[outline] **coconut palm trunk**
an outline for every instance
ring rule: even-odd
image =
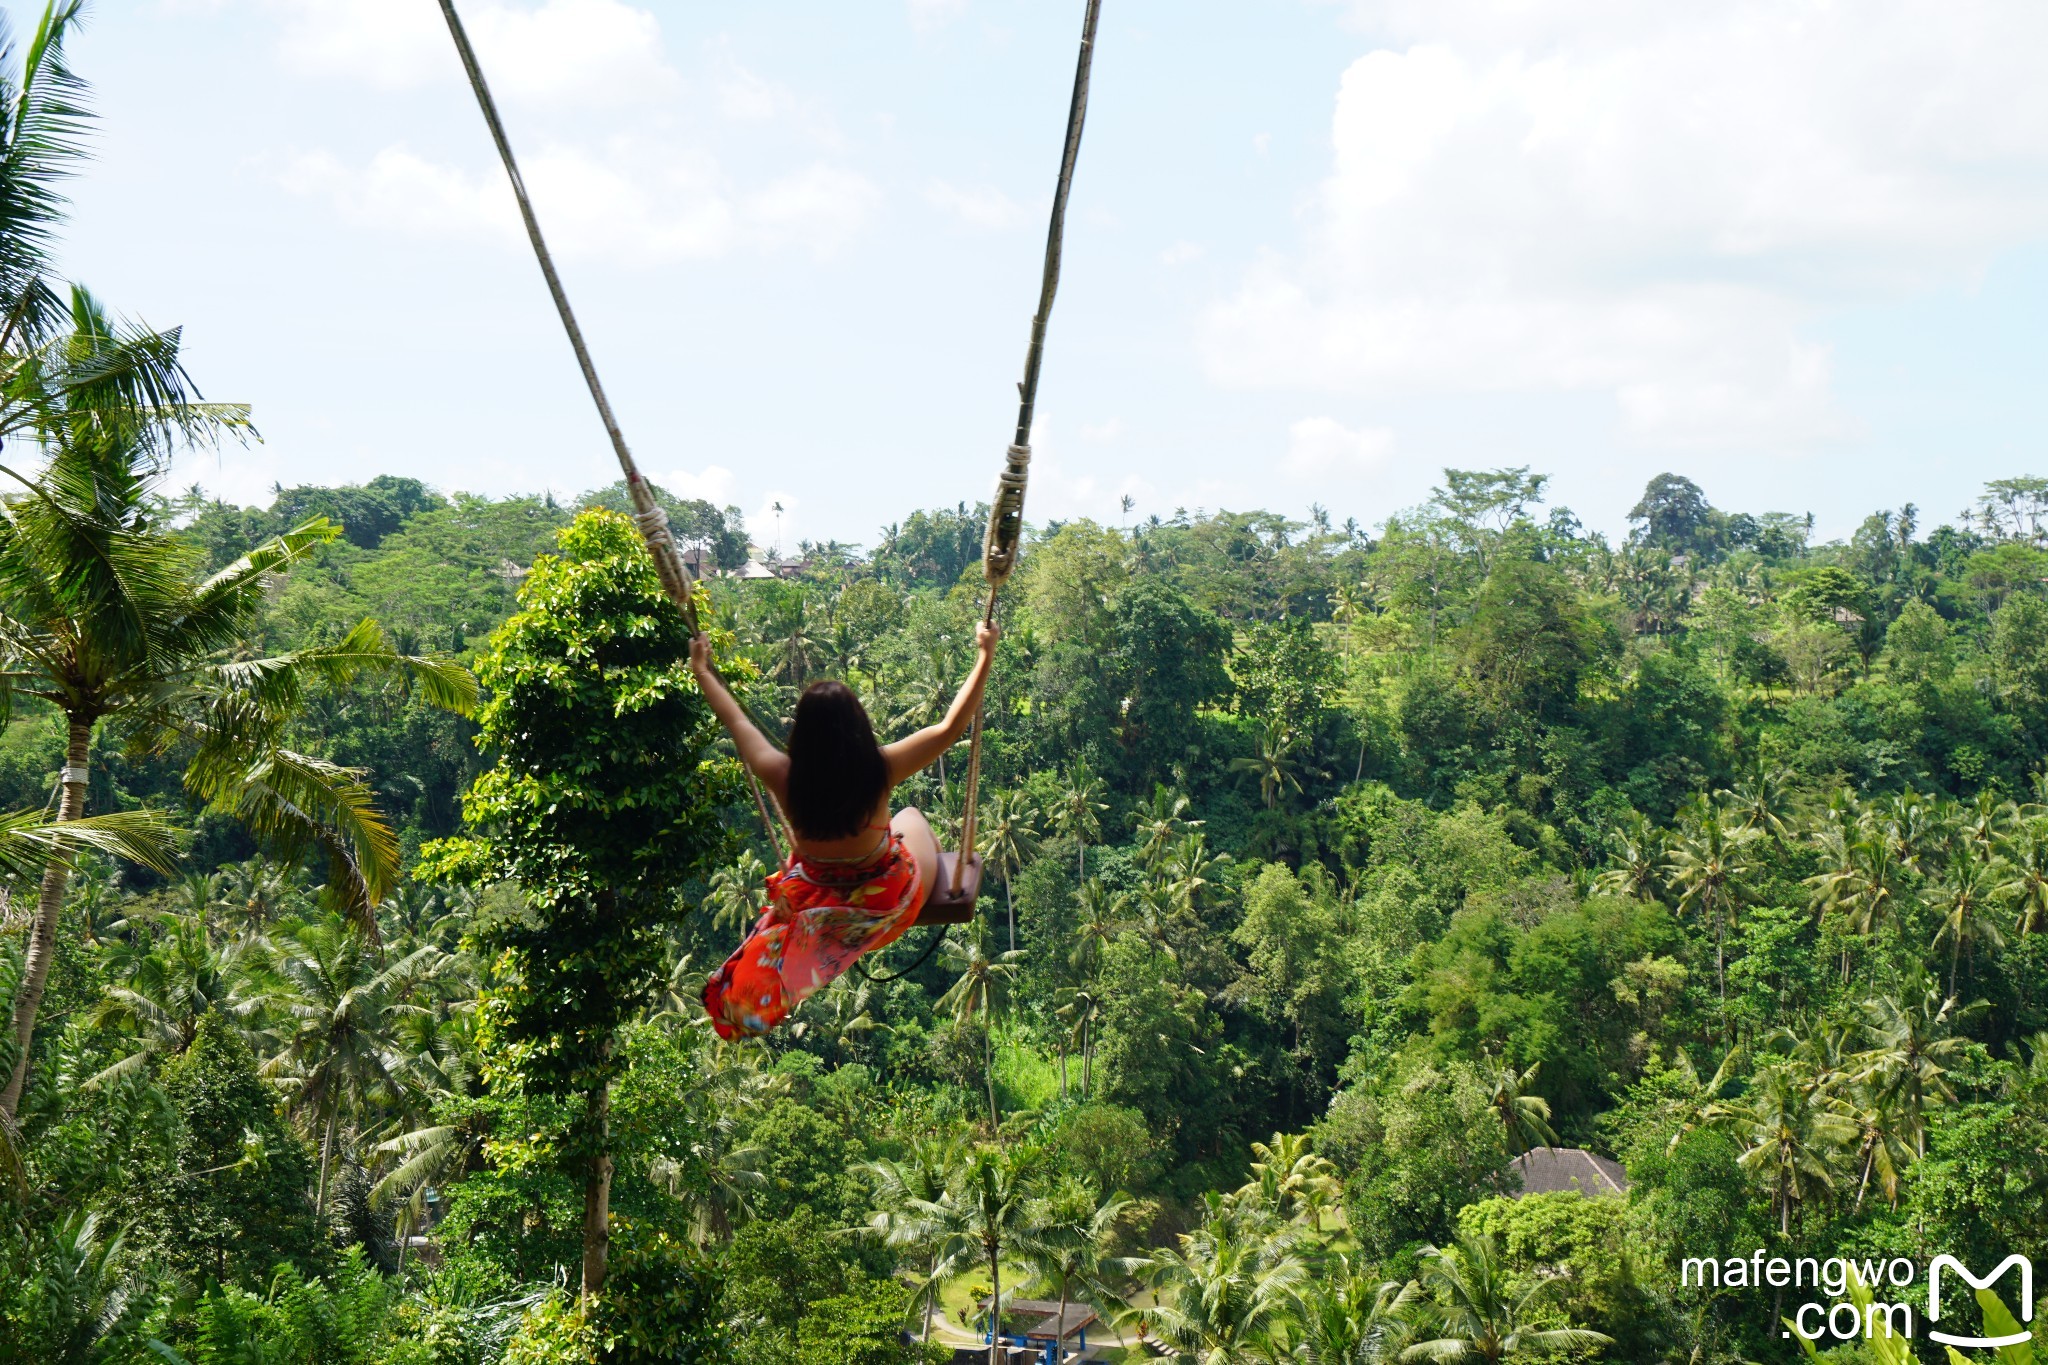
[[[1094,1048],[1091,1026],[1084,1022],[1083,1041],[1083,1070],[1082,1087],[1084,1099],[1092,1098],[1092,1060]]]
[[[56,952],[59,918],[71,868],[65,859],[52,859],[43,874],[37,912],[10,1021],[17,1055],[4,1092],[0,1092],[0,1114],[10,1123],[14,1120],[26,1082],[36,1021]],[[66,763],[57,820],[58,824],[80,819],[85,812],[92,721],[73,717],[69,724]]]
[[[1003,1365],[1003,1347],[1001,1341],[1001,1319],[1002,1297],[1000,1269],[1000,1243],[992,1238],[986,1244],[991,1272],[991,1295],[988,1318],[989,1324],[989,1365]]]
[[[316,1197],[316,1222],[324,1221],[332,1158],[332,1154],[339,1109],[338,1097],[330,1094],[326,1119],[324,1125],[319,1176]]]
[[[589,1100],[591,1150],[585,1179],[581,1292],[586,1299],[594,1298],[602,1288],[607,1271],[609,1246],[608,1205],[613,1169],[608,1140],[609,1082],[599,1085]]]
[[[993,1021],[984,1033],[985,1059],[985,1075],[991,1114],[991,1131],[995,1132],[1000,1130],[1000,1117],[997,1101],[993,1061]]]

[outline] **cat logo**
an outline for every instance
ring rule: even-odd
[[[2020,1271],[2020,1320],[2030,1322],[2034,1303],[2033,1268],[2029,1258],[2016,1253],[2007,1257],[1989,1274],[1980,1278],[1955,1258],[1945,1254],[1936,1256],[1930,1264],[1928,1276],[1928,1319],[1930,1323],[1939,1321],[1941,1314],[1942,1273],[1945,1268],[1952,1270],[1976,1290],[1987,1290],[2009,1270],[2017,1266]],[[1957,1347],[1995,1348],[2020,1345],[2032,1341],[2032,1330],[1996,1337],[1970,1337],[1954,1335],[1930,1328],[1928,1335],[1934,1341]]]

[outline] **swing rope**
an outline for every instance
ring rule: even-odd
[[[700,633],[694,579],[677,550],[666,513],[639,470],[613,412],[548,247],[487,81],[452,0],[440,0],[441,9],[468,79],[512,187],[525,230],[584,379],[620,465],[635,512],[634,519],[647,546],[664,591],[680,609],[691,636]],[[770,845],[780,863],[784,858],[785,841],[760,785],[750,769],[746,770],[748,783]]]
[[[664,511],[638,469],[613,412],[555,266],[496,105],[453,0],[440,0],[440,6],[468,79],[512,187],[526,233],[587,386],[620,465],[638,525],[666,594],[677,604],[693,637],[700,632],[693,578],[678,551]],[[984,574],[988,587],[982,621],[993,622],[998,592],[1015,568],[1020,545],[1031,454],[1030,439],[1046,333],[1060,278],[1067,207],[1084,128],[1101,0],[1088,0],[1061,164],[1050,218],[1040,298],[1032,322],[1014,439],[1008,450],[991,507],[984,545]],[[977,705],[970,732],[970,753],[958,856],[954,863],[951,892],[957,899],[975,844],[984,711]],[[749,769],[747,777],[759,815],[780,861],[783,845],[759,783]]]
[[[619,462],[635,512],[635,519],[651,554],[664,590],[681,610],[692,636],[699,633],[693,578],[677,551],[666,515],[636,465],[606,395],[550,253],[494,101],[471,43],[451,0],[440,0],[440,5],[471,86],[510,181],[527,234],[587,386]]]
[[[1020,400],[1016,427],[991,506],[984,547],[984,576],[988,586],[983,621],[992,624],[999,591],[1015,569],[1022,536],[1025,495],[1028,489],[1031,434],[1047,329],[1060,281],[1067,207],[1084,131],[1101,0],[1088,0],[1061,163],[1049,222],[1040,298],[1032,323],[1023,378],[1018,387]],[[978,703],[970,729],[970,752],[958,855],[953,867],[951,895],[961,895],[966,866],[975,848],[983,732],[983,706]]]

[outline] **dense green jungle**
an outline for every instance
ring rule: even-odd
[[[1807,515],[1721,508],[1684,476],[1650,479],[1621,540],[1585,529],[1528,467],[1448,471],[1424,506],[1283,514],[1217,511],[1037,524],[996,611],[1005,631],[986,705],[979,846],[990,868],[971,924],[911,930],[760,1041],[720,1043],[697,992],[756,916],[776,852],[740,768],[687,670],[688,638],[614,486],[576,498],[470,496],[397,473],[238,507],[168,481],[174,451],[253,437],[247,408],[201,400],[171,332],[132,326],[48,266],[83,114],[60,7],[7,62],[0,145],[0,437],[0,1001],[0,1361],[61,1365],[523,1365],[587,1361],[886,1365],[997,1358],[1037,1320],[1088,1316],[1091,1360],[1184,1362],[1992,1360],[1866,1332],[1875,1298],[1925,1304],[1884,1268],[2048,1255],[2048,479],[1959,489],[1953,518],[1876,510],[1846,539],[1818,543]],[[736,510],[670,498],[671,523],[709,569],[700,606],[720,667],[771,731],[810,680],[845,678],[891,734],[943,714],[972,657],[984,509],[908,509],[872,543],[763,547]],[[897,792],[951,830],[965,802],[966,745]],[[1942,1323],[1970,1336],[2032,1316],[2009,1278]]]

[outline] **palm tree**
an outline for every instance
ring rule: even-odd
[[[1987,861],[1995,855],[1999,846],[2004,842],[2020,815],[2018,805],[2001,797],[1995,788],[1985,786],[1957,822],[1956,836],[1962,850]]]
[[[1016,923],[1012,886],[1012,879],[1039,850],[1035,823],[1039,813],[1023,793],[1005,790],[997,793],[981,815],[981,852],[1002,881],[1008,918],[1010,949],[1016,950]]]
[[[1819,910],[1836,910],[1848,931],[1866,938],[1873,937],[1897,911],[1896,889],[1900,865],[1895,856],[1898,842],[1874,835],[1844,842],[1837,831],[1828,830],[1823,845],[1832,855],[1833,867],[1806,880],[1814,889],[1814,903]],[[1841,960],[1842,981],[1848,982],[1852,965],[1846,945]]]
[[[1842,1112],[1834,1097],[1801,1068],[1787,1063],[1763,1067],[1752,1079],[1750,1093],[1721,1107],[1721,1118],[1744,1148],[1736,1164],[1769,1188],[1782,1235],[1789,1236],[1792,1207],[1807,1200],[1818,1189],[1834,1189],[1834,1169],[1841,1154],[1860,1136],[1855,1121]]]
[[[2017,910],[2016,931],[2024,935],[2048,928],[2048,821],[2037,817],[2029,821],[2017,832],[2004,838],[1999,848],[1999,862],[2007,872],[2007,879],[1996,888],[1996,894],[2012,903]]]
[[[438,950],[425,946],[388,965],[380,964],[377,951],[359,927],[330,920],[301,926],[282,939],[273,971],[278,999],[292,1032],[284,1050],[266,1064],[266,1071],[291,1082],[297,1104],[310,1112],[323,1135],[315,1216],[324,1216],[336,1127],[344,1106],[365,1109],[377,1100],[400,1097],[402,1056],[396,1031],[403,1016],[422,1007],[411,998],[414,989],[445,959]]]
[[[1439,1337],[1412,1345],[1402,1352],[1400,1360],[1441,1362],[1500,1361],[1610,1344],[1612,1339],[1598,1332],[1577,1328],[1543,1328],[1533,1325],[1535,1310],[1560,1282],[1553,1278],[1540,1279],[1518,1296],[1512,1292],[1492,1237],[1459,1237],[1450,1251],[1431,1246],[1423,1251],[1422,1282],[1434,1295],[1441,1318]]]
[[[770,604],[770,613],[759,622],[759,641],[770,658],[766,676],[780,681],[793,690],[800,690],[811,677],[815,660],[823,646],[816,636],[808,612],[808,595],[800,585],[776,585],[776,592]]]
[[[1061,1049],[1062,1069],[1062,1099],[1065,1095],[1065,1058],[1070,1050],[1077,1050],[1082,1060],[1082,1094],[1084,1098],[1092,1096],[1092,1061],[1096,1030],[1102,1015],[1103,1001],[1093,982],[1065,988],[1054,1013],[1069,1027]]]
[[[265,1003],[262,995],[252,989],[240,961],[246,945],[215,946],[204,918],[192,915],[164,915],[159,921],[169,932],[152,939],[139,955],[128,959],[120,977],[107,988],[86,1019],[91,1029],[125,1034],[138,1040],[138,1049],[86,1081],[91,1088],[143,1069],[155,1056],[180,1054],[192,1043],[201,1020],[210,1010],[246,1025]]]
[[[224,903],[230,906],[244,931],[251,934],[260,934],[281,914],[292,891],[292,876],[289,868],[260,854],[226,869],[222,891]]]
[[[1900,1173],[1916,1158],[1914,1148],[1908,1140],[1909,1123],[1899,1091],[1879,1085],[1857,1086],[1850,1108],[1859,1136],[1857,1164],[1859,1172],[1856,1206],[1859,1211],[1875,1176],[1890,1204],[1897,1206]]]
[[[1171,884],[1155,881],[1140,889],[1131,903],[1134,912],[1128,926],[1150,941],[1166,958],[1178,960],[1180,955],[1174,932],[1184,907]]]
[[[1303,789],[1299,773],[1301,765],[1296,756],[1305,743],[1305,737],[1276,717],[1268,720],[1259,732],[1254,755],[1232,759],[1231,770],[1249,773],[1257,777],[1263,803],[1268,810],[1276,809],[1281,798],[1290,792],[1299,794]]]
[[[1049,813],[1054,829],[1060,834],[1073,837],[1077,845],[1077,866],[1080,880],[1085,884],[1085,848],[1088,841],[1098,838],[1101,833],[1100,815],[1107,809],[1106,788],[1084,760],[1077,760],[1068,771],[1065,787]]]
[[[1962,817],[1952,802],[1931,802],[1919,793],[1908,790],[1875,800],[1863,814],[1862,823],[1871,835],[1882,840],[1893,864],[1919,873],[1924,871],[1922,860],[1946,840],[1948,828],[1962,824]],[[1845,791],[1842,795],[1853,802],[1853,796]]]
[[[30,1290],[38,1301],[33,1309],[34,1338],[47,1354],[29,1353],[46,1365],[104,1365],[149,1354],[136,1339],[153,1304],[124,1249],[122,1235],[106,1236],[97,1212],[75,1212],[40,1235],[44,1243],[32,1280],[16,1289]]]
[[[1163,785],[1156,786],[1150,804],[1133,813],[1134,831],[1140,836],[1139,859],[1148,870],[1153,869],[1175,843],[1184,830],[1200,827],[1205,822],[1185,818],[1191,802],[1187,796]]]
[[[1790,828],[1783,814],[1791,807],[1790,773],[1782,768],[1765,769],[1760,758],[1752,770],[1731,788],[1720,791],[1717,795],[1726,800],[1731,813],[1739,817],[1742,834],[1767,836],[1781,841],[1789,837]]]
[[[911,1302],[923,1308],[923,1340],[929,1342],[942,1281],[959,1269],[966,1249],[958,1236],[957,1206],[947,1185],[967,1160],[965,1144],[955,1137],[925,1137],[912,1139],[902,1160],[878,1160],[860,1168],[874,1184],[874,1211],[866,1226],[907,1261],[918,1278]]]
[[[1623,824],[1610,831],[1607,842],[1613,864],[1595,878],[1596,889],[1610,894],[1623,895],[1646,903],[1656,899],[1668,869],[1665,836],[1643,815],[1635,813]]]
[[[1118,1225],[1135,1201],[1120,1191],[1101,1199],[1086,1181],[1069,1178],[1033,1209],[1028,1234],[1017,1246],[1017,1254],[1042,1282],[1059,1285],[1057,1321],[1064,1327],[1068,1307],[1076,1289],[1105,1305],[1111,1296],[1104,1272],[1110,1267],[1110,1252]]]
[[[1947,906],[1933,943],[1938,948],[1945,942],[1950,948],[1948,994],[1956,996],[1959,965],[1966,951],[1972,962],[1979,946],[1995,950],[2004,947],[2004,938],[1992,916],[1995,887],[1993,868],[1988,861],[1971,852],[1959,851],[1953,858],[1944,897]]]
[[[768,869],[752,849],[744,849],[734,864],[714,870],[709,880],[709,891],[701,906],[710,915],[713,928],[727,931],[747,928],[759,914],[764,893],[763,886]]]
[[[0,440],[29,434],[42,443],[93,430],[130,427],[161,453],[175,440],[204,439],[247,423],[246,407],[197,403],[178,357],[179,334],[108,326],[100,308],[80,286],[66,290],[52,282],[52,252],[67,203],[57,188],[83,158],[89,120],[84,84],[69,69],[64,45],[85,11],[83,0],[53,0],[46,8],[16,72],[0,72]]]
[[[278,746],[280,688],[295,688],[300,671],[248,660],[223,673],[219,656],[253,617],[265,577],[312,548],[308,529],[274,542],[222,575],[201,581],[190,556],[153,516],[146,484],[174,446],[247,430],[247,408],[199,402],[179,357],[179,335],[115,326],[91,295],[75,285],[67,295],[49,282],[51,255],[65,203],[57,187],[84,154],[85,89],[65,63],[65,43],[84,9],[80,0],[58,0],[47,7],[16,72],[0,73],[0,439],[29,435],[50,457],[36,480],[0,466],[26,492],[0,499],[0,695],[16,689],[52,702],[66,716],[68,731],[58,823],[84,814],[90,741],[97,722],[112,717],[145,749],[179,735],[199,743],[190,778],[195,796],[275,827],[297,805],[378,882],[394,860],[363,826],[368,796],[341,775],[294,756],[279,763],[281,782],[254,771]],[[0,1098],[0,1116],[12,1120],[27,1076],[36,1018],[48,983],[68,866],[56,860],[46,869],[11,1019],[17,1059]]]
[[[949,1228],[944,1243],[950,1254],[962,1260],[976,1251],[989,1272],[991,1289],[988,1312],[990,1365],[998,1365],[1003,1356],[1000,1327],[1003,1300],[1001,1266],[1004,1249],[1028,1242],[1035,1229],[1032,1185],[1037,1173],[1034,1156],[1027,1150],[981,1148],[965,1153],[947,1181],[947,1204],[919,1210]]]
[[[1549,1123],[1550,1107],[1546,1099],[1529,1091],[1536,1081],[1541,1063],[1533,1063],[1525,1070],[1518,1072],[1513,1065],[1490,1054],[1483,1064],[1482,1077],[1490,1086],[1489,1105],[1500,1122],[1510,1151],[1524,1152],[1537,1145],[1555,1146],[1558,1138]]]
[[[1309,1271],[1296,1252],[1299,1233],[1285,1229],[1272,1233],[1243,1225],[1219,1194],[1209,1193],[1206,1221],[1193,1231],[1179,1235],[1175,1247],[1157,1249],[1132,1267],[1154,1302],[1151,1307],[1131,1310],[1124,1315],[1177,1365],[1246,1365],[1265,1359],[1276,1338],[1299,1314],[1299,1297]]]
[[[850,1041],[869,1033],[889,1030],[874,1014],[875,992],[873,984],[849,975],[839,978],[804,1002],[797,1021],[791,1028],[791,1038],[812,1038],[826,1049],[828,1062],[837,1067]]]
[[[1191,913],[1197,911],[1203,892],[1212,885],[1212,878],[1231,857],[1226,853],[1211,855],[1207,847],[1205,834],[1196,831],[1182,838],[1164,864],[1168,887],[1179,907]]]
[[[158,518],[151,493],[156,456],[135,432],[102,426],[59,434],[44,470],[23,494],[0,498],[0,680],[62,712],[68,729],[59,823],[84,815],[92,738],[104,723],[141,753],[190,746],[186,790],[212,810],[237,816],[289,857],[317,848],[328,856],[331,891],[368,930],[395,879],[398,847],[358,772],[287,749],[286,735],[312,684],[347,685],[366,669],[410,674],[430,701],[466,712],[475,702],[475,682],[457,665],[399,655],[376,624],[365,620],[341,639],[273,657],[237,655],[237,642],[254,630],[272,579],[339,533],[321,518],[267,542],[219,573],[203,577],[198,552]],[[55,952],[56,926],[70,869],[57,861],[46,870],[12,1021],[18,1052],[0,1107],[11,1117],[26,1079],[35,1024]]]
[[[1929,1109],[1955,1101],[1955,1094],[1947,1079],[1947,1067],[1967,1055],[1968,1040],[1953,1032],[1958,1021],[1978,1006],[1959,1007],[1956,997],[1943,995],[1934,983],[1925,981],[1906,987],[1907,1000],[1898,995],[1881,995],[1864,1002],[1864,1014],[1871,1047],[1860,1056],[1864,1069],[1857,1079],[1895,1093],[1903,1106],[1907,1132],[1911,1135],[1916,1156],[1926,1155],[1926,1116]]]
[[[161,815],[150,811],[129,811],[51,824],[41,812],[0,813],[0,884],[35,879],[52,863],[64,861],[80,853],[93,852],[121,856],[168,875],[177,856],[170,825]]]
[[[1021,951],[1007,951],[992,957],[986,952],[979,932],[964,944],[948,939],[945,951],[960,977],[937,1004],[963,1026],[979,1021],[983,1026],[985,1073],[992,1131],[1000,1128],[993,1063],[993,1035],[995,1022],[1008,1008],[1010,986],[1017,975],[1024,955]]]
[[[1275,1211],[1286,1219],[1305,1213],[1312,1214],[1316,1235],[1321,1235],[1320,1214],[1342,1191],[1335,1164],[1314,1152],[1311,1138],[1305,1134],[1275,1133],[1269,1143],[1253,1142],[1250,1147],[1254,1158],[1251,1168],[1255,1183],[1270,1187]]]
[[[1076,943],[1070,955],[1070,965],[1084,977],[1092,976],[1098,967],[1103,950],[1124,926],[1129,904],[1127,894],[1111,892],[1098,878],[1082,882],[1078,898],[1079,923],[1076,929]]]
[[[691,1210],[693,1236],[700,1244],[728,1239],[737,1223],[748,1214],[748,1198],[770,1184],[762,1166],[769,1153],[763,1146],[746,1139],[761,1112],[790,1094],[792,1078],[761,1065],[764,1054],[756,1049],[725,1047],[711,1051],[698,1083],[681,1099],[691,1118],[686,1130],[693,1134],[682,1150],[673,1149],[650,1163],[649,1175]]]
[[[1679,910],[1696,911],[1712,921],[1716,944],[1717,983],[1721,1001],[1726,1001],[1724,920],[1734,905],[1733,882],[1749,869],[1740,852],[1746,836],[1725,826],[1719,807],[1702,798],[1689,808],[1671,853],[1672,882],[1680,894]]]
[[[1302,1302],[1299,1339],[1294,1352],[1307,1365],[1379,1365],[1394,1359],[1414,1326],[1412,1312],[1421,1296],[1416,1282],[1378,1281],[1354,1269],[1348,1257],[1339,1255]]]

